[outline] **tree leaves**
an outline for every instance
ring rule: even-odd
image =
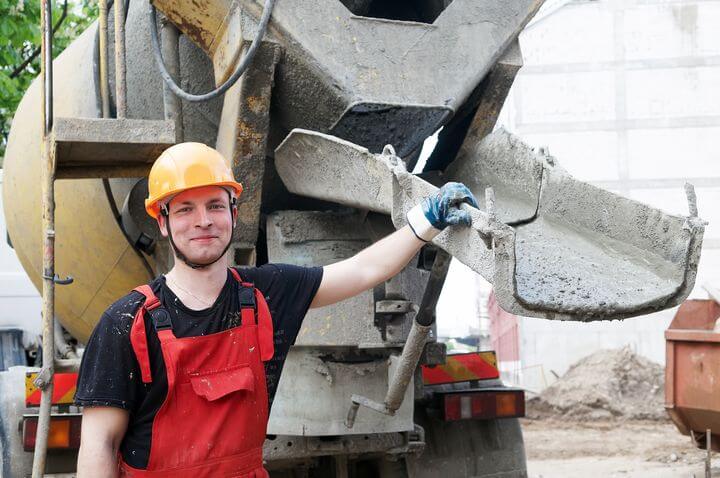
[[[0,168],[4,155],[13,115],[24,93],[34,78],[39,72],[39,56],[13,77],[13,73],[29,58],[40,44],[40,0],[0,0]],[[68,0],[66,17],[56,32],[53,39],[53,58],[57,57],[69,44],[98,17],[97,2],[93,0]],[[53,26],[57,23],[63,12],[63,0],[56,0],[53,4]]]

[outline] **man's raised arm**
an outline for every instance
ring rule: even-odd
[[[408,225],[366,248],[352,257],[324,267],[322,281],[310,307],[313,308],[326,306],[352,297],[385,281],[399,273],[426,242],[430,241],[447,226],[471,226],[470,214],[460,208],[462,202],[477,207],[476,199],[464,185],[457,183],[448,183],[438,190],[437,194],[424,199],[422,203],[410,210],[407,215]]]

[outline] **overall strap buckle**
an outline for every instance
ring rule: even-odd
[[[157,332],[164,330],[172,329],[172,323],[170,315],[168,311],[163,307],[157,307],[153,309],[148,311],[152,319],[153,325]]]
[[[241,313],[242,325],[253,325],[257,323],[257,305],[254,287],[249,287],[239,283],[239,289],[238,296],[240,312]]]

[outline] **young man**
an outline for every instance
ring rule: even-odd
[[[87,345],[79,375],[76,403],[84,406],[78,477],[148,477],[167,476],[200,478],[205,476],[268,477],[262,465],[262,449],[269,411],[287,352],[294,341],[308,308],[325,306],[351,297],[396,275],[428,240],[449,225],[470,225],[470,216],[459,208],[462,201],[476,206],[473,196],[462,184],[450,183],[408,213],[408,225],[348,259],[323,267],[308,268],[272,263],[255,268],[231,269],[226,252],[231,242],[242,186],[235,181],[226,160],[215,150],[199,143],[182,143],[169,148],[157,159],[150,173],[146,212],[156,219],[162,235],[169,238],[176,261],[171,271],[117,301],[104,312]]]

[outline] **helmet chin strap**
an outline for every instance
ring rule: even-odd
[[[237,207],[236,199],[228,192],[230,199],[230,206],[231,220],[233,227],[228,243],[218,257],[211,261],[206,263],[199,263],[191,261],[177,246],[174,241],[172,234],[169,217],[169,212],[167,204],[161,205],[161,214],[165,217],[168,236],[172,247],[176,257],[194,270],[203,269],[219,261],[226,253],[232,242],[232,231],[235,228],[234,213]]]

